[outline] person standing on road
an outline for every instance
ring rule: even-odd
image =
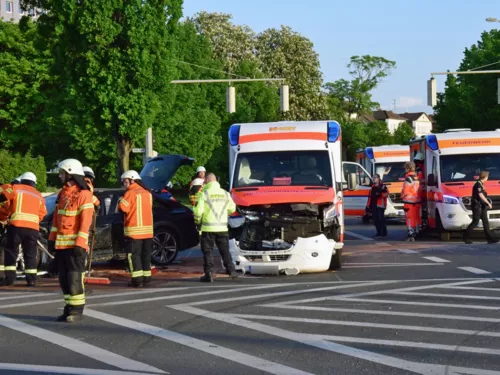
[[[54,265],[59,277],[59,282],[66,302],[63,314],[58,317],[56,321],[73,323],[81,320],[85,304],[84,275],[87,257],[89,232],[95,207],[92,202],[92,194],[84,178],[83,165],[77,159],[66,159],[59,163],[59,178],[64,185],[57,198],[52,227],[49,237],[48,247],[50,252],[55,254]]]
[[[235,212],[236,206],[229,193],[221,188],[214,174],[210,173],[207,177],[207,183],[198,195],[197,203],[194,208],[195,223],[201,227],[201,248],[204,260],[204,275],[200,279],[201,282],[213,282],[213,251],[216,244],[227,272],[232,279],[238,277],[229,250],[228,223],[228,216]]]
[[[19,246],[22,246],[25,268],[26,281],[28,286],[34,287],[36,283],[37,269],[38,265],[37,258],[37,244],[39,232],[39,223],[43,219],[47,212],[44,200],[42,196],[35,187],[37,179],[35,175],[31,172],[26,172],[20,178],[20,183],[12,186],[12,194],[8,200],[4,202],[2,209],[6,211],[8,219],[7,234],[7,244],[5,248],[4,263],[4,268],[5,276],[4,285],[9,286],[15,282],[16,278],[17,261],[19,253]]]
[[[376,234],[373,238],[387,237],[387,228],[385,220],[385,210],[387,206],[387,199],[389,195],[388,188],[382,181],[379,174],[375,174],[373,178],[373,184],[371,187],[368,198],[368,202],[366,207],[366,211],[370,211],[376,228]]]
[[[414,162],[405,162],[405,172],[406,172],[401,195],[402,200],[404,204],[405,219],[408,230],[408,235],[407,242],[414,242],[417,234],[417,230],[418,220],[420,213],[421,194],[419,186],[419,181],[415,171],[416,166]]]
[[[491,244],[498,243],[500,240],[494,238],[489,228],[488,209],[492,209],[492,205],[488,199],[488,195],[484,184],[488,179],[489,175],[489,171],[480,171],[479,180],[473,185],[472,194],[471,206],[473,214],[473,218],[464,235],[464,242],[467,244],[472,244],[473,242],[470,238],[474,229],[478,224],[480,220],[482,220],[484,232],[487,238],[488,243]]]
[[[152,208],[153,204],[151,192],[143,185],[141,178],[136,171],[131,170],[124,173],[121,177],[122,184],[126,189],[125,195],[119,199],[119,210],[125,214],[124,223],[125,249],[127,254],[131,276],[131,281],[128,286],[135,287],[139,287],[148,286],[151,282],[152,278],[151,267],[151,257],[154,234],[153,223],[153,215]]]
[[[418,211],[419,215],[417,218],[417,235],[422,229],[422,219],[427,219],[426,201],[425,178],[425,172],[424,159],[423,154],[419,152],[415,155],[414,160],[416,167],[415,171],[419,182],[419,190],[421,202],[419,205],[419,209]]]

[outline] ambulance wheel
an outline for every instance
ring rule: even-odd
[[[441,241],[450,241],[451,239],[451,233],[445,230],[442,223],[439,212],[440,211],[436,210],[436,225],[439,236]]]
[[[341,261],[341,257],[342,251],[341,249],[337,249],[334,255],[332,255],[331,261],[330,263],[329,270],[332,270],[341,269],[342,266]]]

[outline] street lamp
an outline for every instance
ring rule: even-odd
[[[485,19],[487,20],[485,21],[490,22],[494,22],[492,23],[496,22],[500,22],[500,20],[496,18],[492,17],[489,17]]]

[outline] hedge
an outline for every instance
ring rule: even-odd
[[[47,186],[46,168],[44,160],[42,156],[34,157],[29,154],[29,153],[23,156],[4,150],[0,150],[0,184],[8,183],[25,172],[33,172],[37,177],[37,188],[40,192],[44,192]]]

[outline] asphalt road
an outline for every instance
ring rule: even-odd
[[[61,313],[62,297],[55,287],[29,292],[20,287],[0,290],[0,374],[70,373],[75,374],[325,374],[454,374],[500,375],[500,245],[487,245],[484,241],[469,245],[454,241],[445,244],[430,237],[413,244],[404,243],[405,231],[402,225],[394,224],[389,227],[389,237],[383,241],[373,241],[374,228],[351,220],[346,238],[343,269],[321,274],[261,278],[248,276],[233,281],[219,277],[213,285],[201,285],[194,277],[166,282],[157,280],[152,289],[132,290],[121,286],[89,287],[85,321],[78,324],[57,323],[52,318]],[[188,257],[198,256],[195,250]]]

